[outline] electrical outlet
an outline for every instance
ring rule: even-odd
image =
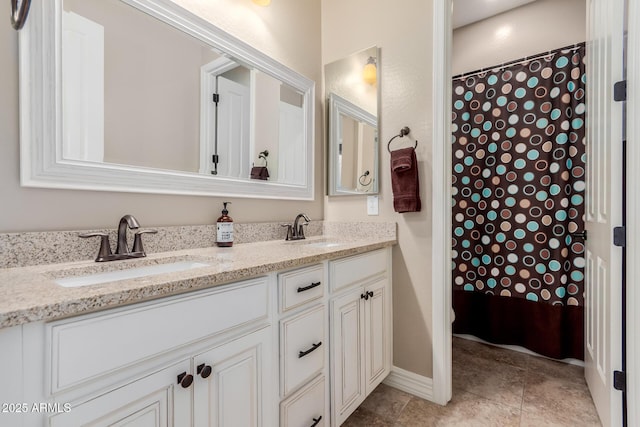
[[[379,214],[379,203],[378,196],[368,196],[367,199],[367,212],[370,216]]]

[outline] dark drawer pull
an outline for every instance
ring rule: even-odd
[[[298,287],[297,290],[298,293],[303,292],[316,287],[319,286],[320,286],[321,282],[314,282],[310,285],[305,287]]]
[[[299,358],[301,358],[305,356],[314,351],[322,345],[322,343],[321,341],[316,344],[314,344],[311,346],[313,347],[308,350],[304,351],[299,351]]]
[[[322,416],[317,417],[319,418],[313,418],[314,423],[309,427],[314,427],[318,425],[318,423],[322,420]]]

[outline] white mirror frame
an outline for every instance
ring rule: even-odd
[[[192,173],[122,165],[66,160],[62,159],[62,147],[61,32],[62,0],[32,1],[29,19],[19,34],[21,177],[21,186],[66,189],[237,197],[275,199],[314,200],[314,115],[315,82],[288,68],[217,27],[168,0],[120,0],[224,52],[233,58],[270,75],[300,91],[304,96],[303,104],[306,172],[304,185],[298,185],[256,180],[214,177]]]
[[[338,173],[339,157],[338,142],[341,138],[341,115],[345,115],[378,129],[378,122],[376,117],[368,112],[334,93],[330,93],[328,98],[329,108],[329,136],[328,140],[329,150],[329,196],[344,195],[374,195],[379,193],[379,137],[375,144],[375,160],[374,164],[375,178],[373,188],[368,192],[340,189],[338,179]]]

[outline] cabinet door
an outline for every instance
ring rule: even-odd
[[[193,386],[183,388],[177,382],[177,376],[183,372],[190,373],[190,362],[185,360],[77,406],[72,406],[68,412],[62,412],[50,417],[50,427],[86,426],[97,427],[125,427],[179,427],[191,425],[191,395]],[[64,411],[64,406],[60,403],[60,409]]]
[[[194,393],[194,426],[199,427],[257,427],[270,425],[272,401],[273,396],[277,397],[277,393],[273,393],[274,383],[272,379],[271,358],[272,348],[271,344],[272,336],[271,327],[266,327],[226,343],[194,357],[195,382]]]
[[[364,303],[365,309],[365,355],[364,360],[365,366],[366,394],[368,395],[389,374],[391,363],[391,310],[388,279],[384,278],[365,288],[365,292],[367,292],[369,297]]]
[[[331,364],[332,376],[331,389],[333,418],[332,423],[339,425],[361,404],[365,397],[364,366],[363,358],[364,354],[364,300],[362,299],[363,289],[359,288],[331,301],[331,330],[333,334],[331,338],[331,348],[332,360]]]

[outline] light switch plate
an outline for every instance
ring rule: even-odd
[[[379,213],[379,203],[378,196],[368,196],[367,199],[367,211],[368,215],[378,215]]]

